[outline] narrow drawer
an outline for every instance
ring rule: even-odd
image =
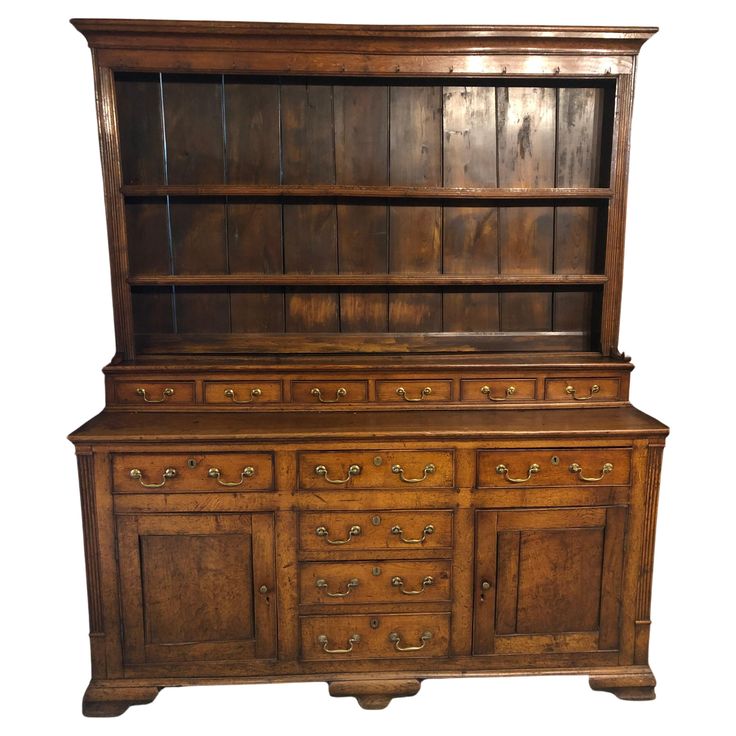
[[[397,659],[428,657],[447,657],[449,644],[450,613],[421,613],[413,614],[301,616],[301,658],[305,660],[328,660]]]
[[[452,512],[447,510],[418,510],[414,511],[382,511],[326,512],[305,512],[300,515],[299,526],[299,548],[304,551],[330,551],[338,554],[343,550],[404,550],[452,548]]]
[[[299,488],[304,489],[317,489],[326,490],[355,489],[454,488],[454,452],[446,450],[357,450],[353,451],[338,451],[304,452],[299,454]]]
[[[239,405],[256,407],[261,404],[276,403],[282,401],[282,385],[280,381],[256,381],[247,382],[239,381],[207,381],[204,385],[204,398],[206,404]]]
[[[376,395],[379,402],[428,404],[432,403],[449,402],[453,400],[453,387],[451,379],[416,379],[408,380],[403,379],[399,380],[376,380]]]
[[[630,481],[630,453],[629,449],[592,448],[556,450],[546,448],[531,450],[482,450],[478,452],[478,488],[552,487],[561,486],[628,485]]]
[[[449,560],[383,560],[371,562],[319,562],[301,563],[299,570],[299,603],[310,604],[343,605],[366,603],[400,603],[405,602],[450,601],[450,572],[451,564]]]
[[[115,403],[143,406],[153,406],[164,407],[170,405],[177,405],[193,404],[195,400],[195,382],[189,381],[114,381],[114,393]]]
[[[488,380],[468,379],[461,380],[461,401],[466,402],[483,403],[522,402],[536,400],[536,379],[517,379],[509,378]]]
[[[620,396],[620,378],[597,378],[593,376],[580,376],[561,379],[545,379],[545,399],[550,401],[571,402],[579,403],[618,400]]]
[[[167,493],[243,491],[273,490],[273,456],[269,453],[163,454],[115,454],[112,460],[113,488],[116,493],[137,493],[156,492]]]
[[[326,381],[319,380],[315,381],[291,381],[291,402],[315,405],[330,404],[344,404],[360,402],[366,402],[368,398],[368,381]]]

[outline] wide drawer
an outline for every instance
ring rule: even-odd
[[[516,450],[479,450],[477,457],[477,487],[482,488],[510,488],[522,486],[536,487],[612,485],[628,485],[630,481],[630,453],[629,449],[613,448],[551,449],[550,448]]]
[[[368,398],[368,382],[355,380],[341,381],[330,381],[318,380],[314,381],[291,381],[291,402],[314,405],[331,404],[346,404],[360,402],[366,402]]]
[[[118,404],[128,404],[142,406],[164,406],[176,404],[192,404],[195,400],[195,383],[191,381],[114,381],[114,401]]]
[[[446,510],[388,511],[303,512],[299,520],[299,543],[301,551],[318,551],[333,550],[336,554],[343,550],[435,549],[452,547],[452,512]]]
[[[115,454],[112,459],[113,491],[120,493],[140,493],[154,491],[169,493],[238,491],[273,490],[273,457],[271,453],[161,454]]]
[[[510,378],[489,380],[473,379],[461,379],[461,400],[466,403],[473,402],[480,403],[521,402],[533,401],[536,397],[536,379],[517,379]]]
[[[282,385],[280,381],[205,381],[204,386],[204,396],[206,404],[238,405],[246,405],[256,407],[263,404],[276,403],[282,401]]]
[[[406,403],[423,403],[428,404],[442,402],[448,402],[453,400],[453,382],[449,379],[416,379],[408,380],[403,379],[399,380],[376,380],[376,397],[379,402]]]
[[[301,616],[301,658],[307,660],[343,659],[348,660],[373,659],[396,659],[424,657],[447,657],[449,645],[450,613],[421,613],[413,614]]]
[[[301,563],[299,570],[299,602],[305,604],[317,604],[338,605],[368,603],[394,603],[450,600],[450,574],[451,564],[449,560],[379,560],[370,562],[358,561]]]
[[[570,402],[584,402],[611,401],[620,399],[620,378],[598,378],[594,376],[577,376],[559,379],[545,379],[545,399],[549,401]]]
[[[323,490],[347,488],[354,489],[395,489],[418,486],[425,488],[454,488],[454,452],[450,450],[348,450],[336,451],[302,452],[299,456],[299,487],[303,489],[319,489]]]

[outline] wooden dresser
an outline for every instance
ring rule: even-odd
[[[387,27],[150,21],[74,20],[92,48],[108,228],[117,352],[105,370],[106,409],[70,435],[78,455],[89,597],[92,677],[82,705],[87,716],[111,716],[152,700],[163,686],[325,680],[334,696],[355,696],[364,708],[383,708],[395,697],[413,695],[428,676],[587,673],[591,687],[634,700],[654,698],[655,680],[648,665],[650,591],[660,465],[667,428],[628,403],[631,360],[617,350],[634,69],[639,48],[657,29],[557,27]]]

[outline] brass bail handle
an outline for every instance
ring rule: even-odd
[[[605,476],[613,471],[613,463],[606,462],[602,467],[599,476],[595,477],[587,477],[583,475],[583,468],[577,463],[572,463],[569,467],[569,471],[572,473],[577,474],[579,479],[586,482],[596,482],[602,480]]]
[[[329,530],[324,526],[319,526],[315,531],[317,536],[325,539],[328,544],[337,545],[348,544],[354,537],[359,536],[362,532],[360,525],[354,525],[349,528],[347,538],[343,540],[333,540],[329,538]]]
[[[399,576],[394,576],[391,581],[391,585],[398,588],[402,594],[409,595],[418,595],[424,592],[426,588],[434,584],[434,578],[431,576],[424,577],[421,583],[421,588],[414,590],[408,590],[404,589],[404,580]]]
[[[516,391],[516,387],[512,385],[507,387],[504,392],[504,395],[500,397],[494,397],[492,394],[492,390],[489,385],[485,385],[479,390],[485,395],[486,395],[489,401],[494,401],[498,402],[505,401],[512,397]]]
[[[143,475],[141,469],[135,468],[130,470],[129,476],[131,479],[139,481],[140,485],[147,488],[160,488],[164,486],[167,480],[175,478],[178,472],[173,468],[167,468],[163,471],[161,483],[147,483],[143,481]]]
[[[343,387],[339,387],[336,391],[335,399],[327,399],[323,398],[321,390],[317,387],[311,388],[310,394],[316,397],[320,403],[335,403],[339,402],[341,398],[344,398],[347,394],[347,389]]]
[[[315,581],[315,586],[322,591],[329,597],[336,598],[343,598],[349,596],[352,591],[359,586],[359,581],[356,577],[350,580],[346,583],[346,588],[345,592],[331,592],[327,591],[328,584],[327,580],[321,578]]]
[[[515,483],[523,483],[529,481],[532,477],[534,475],[540,471],[540,466],[536,462],[529,465],[527,476],[522,478],[514,478],[509,476],[509,470],[507,466],[503,464],[499,464],[496,468],[496,472],[503,475],[508,482]]]
[[[402,527],[398,525],[394,525],[391,530],[392,534],[400,537],[401,542],[408,544],[421,544],[425,542],[429,535],[433,534],[435,530],[434,526],[431,524],[427,524],[424,528],[421,538],[404,538]]]
[[[594,397],[600,390],[600,386],[594,383],[589,390],[589,394],[584,396],[578,396],[576,390],[573,385],[566,385],[565,392],[569,395],[575,400],[581,401],[588,400]]]
[[[432,389],[428,386],[421,389],[420,394],[418,398],[409,398],[406,391],[404,387],[398,387],[395,392],[399,396],[403,399],[408,402],[419,402],[432,394]]]
[[[357,464],[351,464],[348,469],[348,474],[346,478],[342,479],[332,479],[328,477],[328,471],[325,465],[319,465],[315,467],[315,473],[320,476],[321,476],[328,482],[334,484],[344,484],[351,480],[351,478],[360,474],[361,472],[361,466]]]
[[[398,474],[401,480],[406,483],[419,483],[426,480],[430,474],[433,474],[436,470],[436,466],[430,462],[424,468],[423,476],[419,478],[408,478],[404,476],[404,471],[402,466],[398,464],[393,465],[391,469],[392,473]]]
[[[329,638],[324,634],[318,635],[318,642],[322,647],[323,650],[328,653],[349,653],[353,651],[353,646],[360,642],[361,638],[359,634],[355,633],[348,638],[348,648],[342,648],[332,649],[328,648],[329,644]]]
[[[249,398],[241,400],[236,398],[236,394],[235,389],[229,388],[224,391],[224,397],[231,399],[232,403],[239,404],[246,404],[251,403],[262,396],[262,391],[260,388],[256,387],[249,392]]]
[[[169,387],[163,389],[161,398],[157,399],[148,398],[147,391],[145,388],[140,387],[136,389],[136,394],[142,397],[144,402],[149,403],[161,403],[165,402],[167,398],[174,395],[174,389]]]
[[[241,472],[239,481],[223,481],[221,478],[221,472],[219,468],[213,467],[208,469],[208,477],[216,479],[217,483],[226,487],[234,487],[242,485],[244,483],[245,479],[254,476],[256,470],[251,466],[245,466]]]
[[[417,651],[423,649],[433,636],[430,631],[424,631],[419,638],[421,644],[417,646],[401,646],[400,644],[401,638],[398,632],[391,632],[388,637],[390,642],[394,644],[394,648],[398,651],[406,652],[409,651]]]

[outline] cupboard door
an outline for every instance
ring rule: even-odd
[[[608,507],[539,510],[479,511],[476,517],[476,557],[477,571],[474,622],[474,654],[529,654],[608,651],[619,649],[619,603],[621,592],[626,508]]]
[[[276,605],[273,596],[274,582],[274,523],[272,514],[145,514],[120,516],[117,521],[124,650],[126,664],[238,660],[276,657]]]

